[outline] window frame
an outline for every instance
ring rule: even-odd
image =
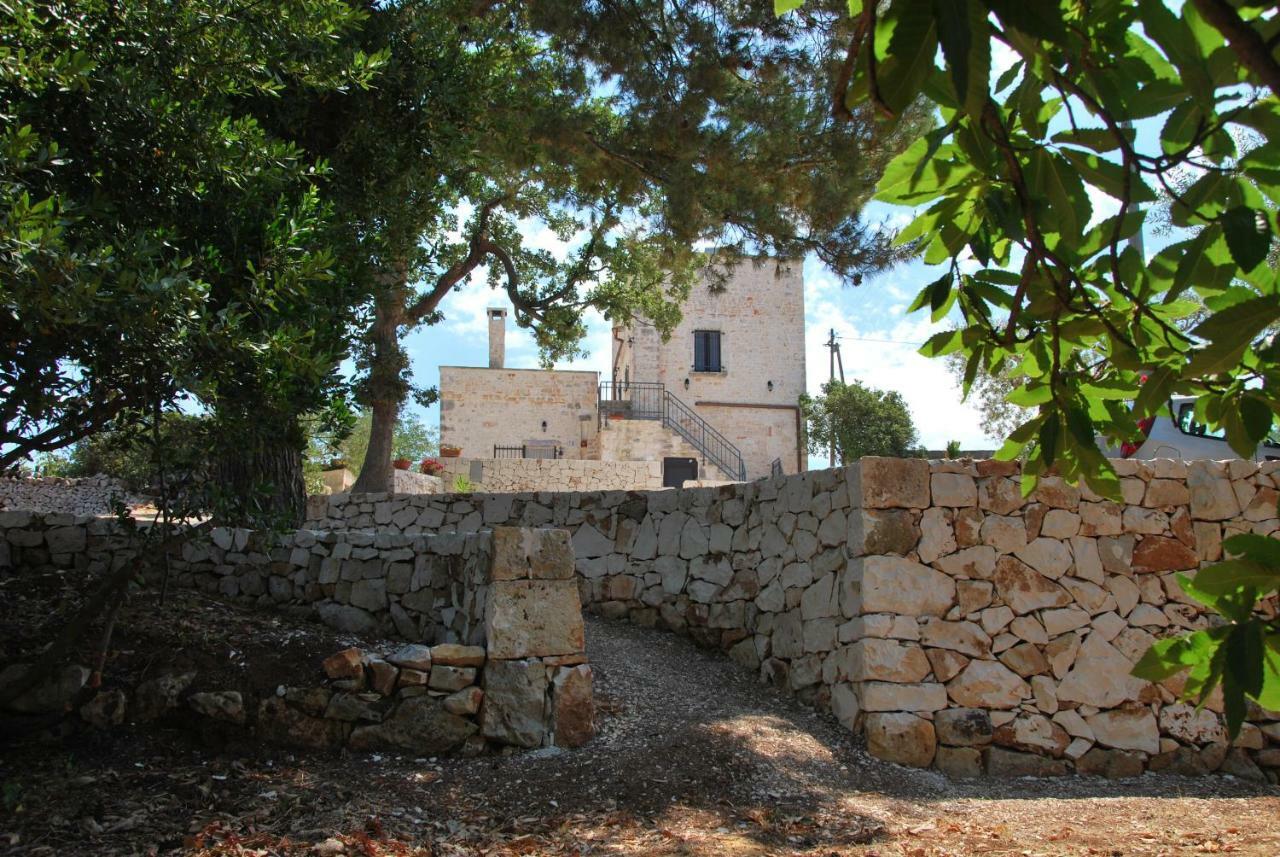
[[[1194,416],[1195,402],[1182,402],[1179,407],[1174,422],[1176,428],[1184,435],[1209,440],[1226,442],[1225,431],[1219,428],[1216,434],[1211,432],[1208,428],[1195,421]],[[1202,431],[1196,431],[1197,426]]]
[[[692,371],[699,373],[724,373],[723,348],[723,331],[711,329],[694,329],[694,333]],[[700,362],[704,356],[707,362]]]

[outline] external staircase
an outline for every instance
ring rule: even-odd
[[[602,424],[611,417],[660,421],[663,427],[673,431],[701,455],[705,461],[715,466],[731,480],[746,481],[746,468],[740,450],[683,401],[666,389],[664,384],[655,382],[602,382],[599,389],[598,413]]]

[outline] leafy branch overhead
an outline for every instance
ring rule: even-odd
[[[877,199],[914,208],[916,217],[898,239],[920,245],[925,262],[941,269],[910,307],[962,323],[929,339],[921,353],[962,362],[966,396],[979,378],[1017,379],[1005,401],[1028,411],[997,455],[1024,458],[1024,493],[1050,470],[1120,500],[1119,479],[1100,445],[1139,437],[1138,420],[1154,416],[1174,394],[1196,397],[1195,420],[1222,429],[1235,453],[1251,459],[1280,414],[1280,295],[1275,268],[1266,262],[1275,242],[1280,185],[1280,15],[1273,3],[1242,0],[1188,0],[1175,10],[1161,0],[1088,4],[1073,0],[1034,4],[1012,0],[848,0],[852,30],[833,113],[869,104],[887,120],[921,100],[937,109],[941,123],[890,163],[877,187]],[[1186,670],[1185,693],[1202,702],[1219,687],[1233,735],[1243,721],[1248,697],[1269,708],[1280,708],[1280,634],[1274,603],[1280,583],[1280,545],[1268,537],[1241,534],[1224,542],[1229,559],[1180,582],[1186,594],[1220,613],[1221,624],[1157,643],[1137,667],[1138,675],[1160,682]],[[1148,256],[1142,246],[1143,227],[1158,199],[1176,235]],[[805,15],[803,0],[777,0],[777,14]]]
[[[1280,630],[1274,620],[1268,622],[1259,616],[1255,605],[1260,598],[1274,600],[1280,589],[1280,541],[1255,534],[1240,534],[1225,540],[1224,547],[1234,558],[1201,570],[1195,577],[1177,576],[1183,592],[1229,621],[1182,636],[1168,638],[1155,643],[1134,668],[1134,674],[1159,683],[1184,671],[1188,672],[1183,694],[1204,703],[1215,690],[1221,688],[1229,733],[1235,737],[1247,715],[1246,695],[1266,709],[1280,712]]]
[[[850,0],[855,25],[845,58],[851,72],[835,97],[838,110],[867,103],[889,119],[920,98],[937,107],[942,123],[891,163],[877,187],[877,199],[915,208],[918,214],[898,240],[920,242],[926,262],[940,266],[939,275],[915,302],[939,319],[955,311],[964,324],[932,338],[921,350],[927,355],[963,354],[965,393],[981,371],[994,375],[1013,361],[1024,379],[1009,401],[1036,409],[1011,435],[999,455],[1028,458],[1026,491],[1051,467],[1067,478],[1085,478],[1098,493],[1116,497],[1119,484],[1097,441],[1135,438],[1137,420],[1159,411],[1172,394],[1197,396],[1197,421],[1224,428],[1233,449],[1250,458],[1280,409],[1279,343],[1267,328],[1280,318],[1275,270],[1263,263],[1280,227],[1280,104],[1273,93],[1280,76],[1280,18],[1271,4],[1193,0],[1175,12],[1160,0],[1109,3],[1105,12],[1072,0],[1036,5],[1005,0],[899,0],[878,4]],[[1137,239],[1157,196],[1168,198],[1172,223],[1186,232],[1145,258]],[[1242,152],[1236,140],[1247,137],[1261,142]],[[1193,326],[1185,320],[1207,308],[1207,317]],[[799,4],[783,1],[777,11],[800,8]],[[995,56],[1008,60],[996,77]]]

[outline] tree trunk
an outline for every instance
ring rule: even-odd
[[[359,474],[352,488],[352,493],[393,492],[393,435],[401,404],[409,388],[401,372],[407,364],[407,357],[399,343],[399,330],[404,314],[404,285],[400,283],[380,294],[376,300],[375,317],[371,338],[372,350],[366,400],[362,402],[371,411],[371,427],[368,448]]]
[[[262,436],[240,449],[228,451],[219,457],[215,476],[224,495],[233,499],[234,508],[219,511],[217,516],[222,523],[241,525],[261,525],[265,520],[287,527],[299,527],[305,518],[306,495],[300,446],[297,440],[298,431],[295,424],[293,431],[284,431],[272,436]]]
[[[394,488],[392,459],[394,427],[398,417],[399,401],[373,400],[370,406],[372,418],[368,449],[360,473],[352,488],[352,493],[392,492]]]

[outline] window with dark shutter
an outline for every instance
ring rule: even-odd
[[[699,372],[722,372],[720,331],[699,330],[694,332],[694,361],[693,370]]]

